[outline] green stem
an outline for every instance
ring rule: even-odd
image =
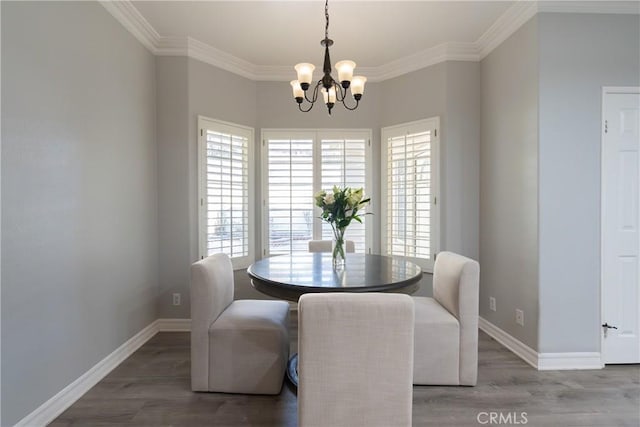
[[[344,260],[345,259],[344,242],[344,234],[346,229],[333,226],[332,227],[336,243],[332,256],[334,260],[339,257]]]

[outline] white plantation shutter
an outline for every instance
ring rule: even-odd
[[[438,158],[437,153],[437,140],[438,118],[382,129],[383,211],[383,234],[382,245],[384,254],[404,256],[416,259],[420,265],[428,270],[432,268],[438,246],[437,173]]]
[[[308,250],[308,241],[314,239],[332,240],[330,227],[318,219],[320,211],[314,204],[313,195],[322,189],[329,190],[335,186],[363,187],[367,194],[370,131],[322,131],[264,130],[263,135],[263,189],[265,213],[264,229],[264,255],[275,255]],[[353,221],[346,232],[346,238],[355,242],[357,252],[364,252],[368,250],[365,226]]]
[[[313,238],[313,221],[314,213],[312,196],[313,192],[313,138],[303,134],[297,136],[273,135],[266,140],[267,165],[266,169],[268,194],[267,198],[268,250],[270,255],[285,254],[297,251],[306,251],[308,246],[307,242]]]
[[[366,186],[367,136],[362,134],[344,135],[347,133],[333,132],[319,134],[321,157],[321,189],[329,191],[336,185],[340,187],[365,188],[365,196],[368,197]],[[363,225],[353,220],[346,231],[345,238],[354,241],[356,252],[366,252],[366,236],[364,223],[366,222],[365,210],[361,210]],[[321,222],[321,239],[326,240],[333,240],[333,235],[331,226],[325,222]],[[316,217],[321,214],[318,208]]]
[[[224,253],[230,256],[235,268],[247,267],[253,260],[253,249],[252,204],[249,186],[253,139],[253,133],[251,129],[199,117],[200,143],[199,151],[200,224],[200,246],[201,258],[216,253]]]

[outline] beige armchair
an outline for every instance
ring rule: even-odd
[[[479,283],[479,264],[473,260],[451,252],[440,252],[436,259],[433,278],[433,298],[421,297],[414,297],[415,311],[414,385],[461,385],[474,386],[477,381]]]
[[[412,387],[414,304],[409,295],[386,293],[324,293],[302,295],[299,301],[298,420],[300,427],[368,427],[411,426],[412,412]]]
[[[289,304],[283,301],[249,300],[234,300],[234,282],[232,265],[228,255],[215,254],[191,265],[191,386],[193,391],[204,391],[253,394],[278,394],[282,387],[289,351]]]
[[[308,252],[312,253],[323,252],[332,252],[332,240],[310,240],[308,243]],[[345,240],[345,251],[348,253],[355,253],[355,245],[353,241],[349,240]]]

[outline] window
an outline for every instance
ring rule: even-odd
[[[200,117],[198,121],[199,135],[198,165],[199,171],[200,229],[199,233],[201,258],[216,253],[224,253],[229,255],[235,268],[247,268],[253,260],[253,198],[250,188],[252,182],[253,142],[253,129]]]
[[[319,135],[321,158],[321,189],[332,189],[334,185],[341,187],[348,186],[354,188],[362,187],[366,189],[366,178],[367,148],[369,139],[357,134],[350,134],[338,132],[324,132]],[[365,225],[353,221],[348,228],[346,237],[354,242],[360,253],[366,248]],[[333,234],[330,225],[325,222],[321,222],[322,231],[320,236],[324,240],[333,240]],[[318,209],[317,216],[321,213]]]
[[[432,271],[434,259],[438,249],[438,168],[439,117],[382,129],[382,177],[381,181],[382,193],[382,254],[396,255],[410,257],[428,271]]]
[[[323,189],[328,190],[335,186],[363,187],[368,192],[368,167],[370,156],[370,131],[337,130],[323,131],[265,130],[263,134],[263,189],[265,216],[263,242],[263,255],[287,254],[292,252],[308,250],[308,240],[317,239],[332,240],[330,226],[319,219],[320,209],[314,206],[313,194]],[[365,216],[362,224],[354,222],[348,228],[346,238],[354,241],[357,252],[369,251],[370,246],[367,234],[367,221]]]
[[[296,251],[307,250],[307,241],[313,239],[313,227],[314,209],[312,197],[313,191],[313,139],[308,136],[302,135],[274,136],[268,139],[266,150],[268,161],[266,167],[267,175],[268,207],[268,223],[265,229],[268,231],[268,253],[272,255],[290,253]]]

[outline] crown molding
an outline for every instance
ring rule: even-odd
[[[437,46],[383,65],[378,67],[358,67],[358,73],[367,76],[367,82],[378,82],[395,77],[433,65],[445,61],[478,61],[479,57],[475,43],[446,43]],[[252,77],[244,76],[253,80],[262,81],[288,81],[296,77],[293,66],[254,66],[253,70]],[[210,64],[212,62],[204,60]]]
[[[141,14],[129,0],[121,1],[103,0],[99,0],[100,4],[119,22],[141,43],[150,51],[155,54],[161,37],[159,34]]]
[[[189,37],[188,40],[188,56],[201,61],[236,74],[251,80],[257,80],[257,66],[249,62],[197,40]]]
[[[479,57],[481,60],[502,43],[535,15],[538,11],[537,2],[527,1],[518,1],[506,10],[489,28],[476,42],[479,52]]]
[[[522,0],[514,3],[474,42],[455,42],[445,43],[376,67],[359,67],[359,72],[367,76],[369,82],[379,82],[447,61],[480,61],[539,12],[562,13],[587,13],[640,14],[640,2],[610,2],[534,1]],[[191,37],[162,37],[140,13],[129,0],[114,1],[99,0],[103,7],[132,34],[152,53],[159,56],[187,56],[255,81],[289,81],[294,77],[293,66],[270,66],[256,65]]]
[[[563,13],[607,14],[640,14],[640,2],[636,1],[613,1],[609,2],[605,1],[540,1],[538,4],[538,12]]]
[[[377,67],[367,68],[366,73],[368,80],[376,82],[386,80],[443,62],[448,61],[479,61],[478,49],[476,43],[444,43],[439,45]]]
[[[189,39],[182,37],[160,37],[156,42],[153,53],[158,56],[188,56],[188,47]]]

